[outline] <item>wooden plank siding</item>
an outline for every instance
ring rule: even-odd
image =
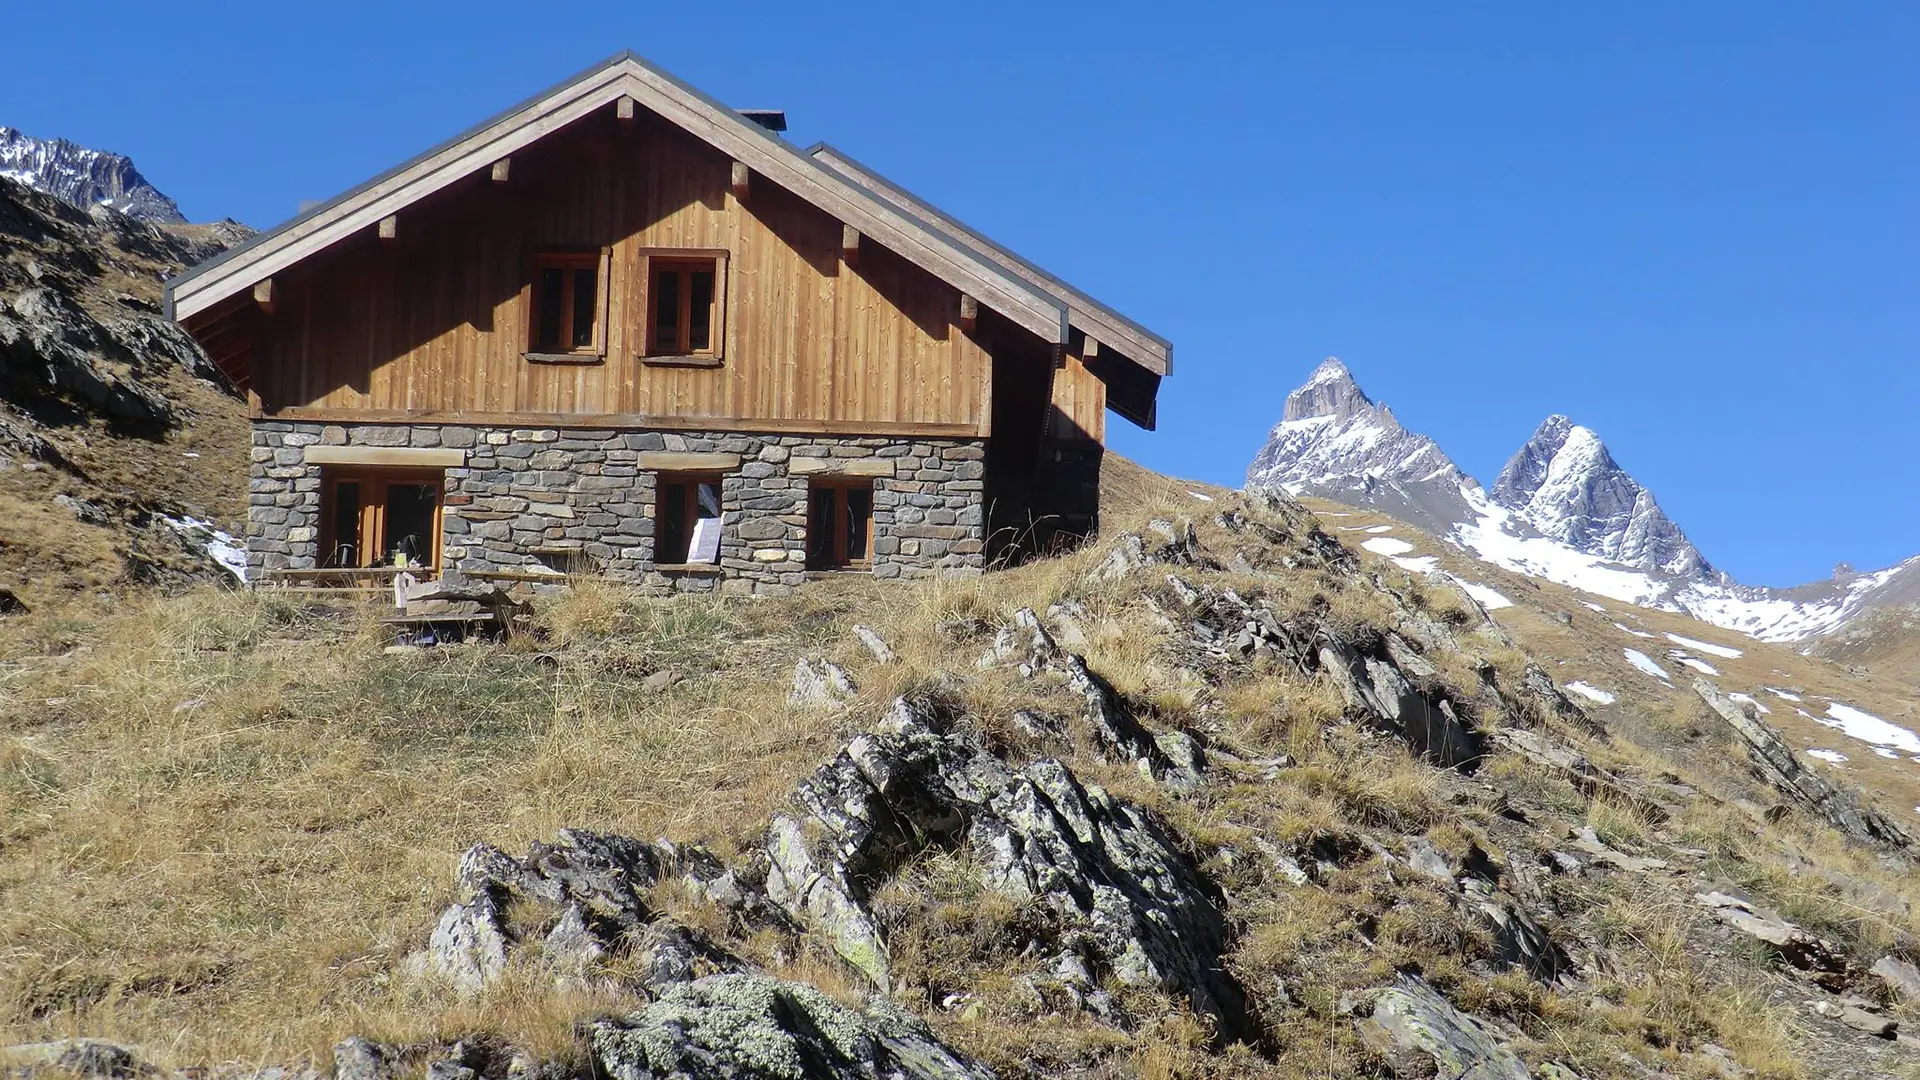
[[[959,291],[869,240],[854,267],[842,261],[842,222],[757,176],[744,202],[731,189],[732,161],[710,145],[644,112],[626,132],[608,116],[591,116],[515,155],[509,182],[493,184],[485,171],[400,213],[396,238],[381,244],[371,229],[275,276],[273,313],[257,319],[250,364],[263,415],[320,418],[430,418],[453,422],[532,416],[614,418],[749,430],[921,429],[985,435],[989,430],[993,366],[985,340],[958,328]],[[643,364],[649,259],[661,249],[725,250],[718,368]],[[541,363],[522,359],[529,340],[531,254],[542,249],[605,253],[598,300],[607,355],[599,363]]]
[[[1090,441],[1103,444],[1106,406],[1105,383],[1095,375],[1076,351],[1069,349],[1054,372],[1047,436],[1058,442]]]

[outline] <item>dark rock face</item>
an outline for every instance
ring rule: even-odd
[[[174,201],[154,188],[124,155],[81,147],[65,139],[39,140],[15,129],[0,127],[0,173],[84,209],[103,205],[140,221],[167,224],[186,222]]]
[[[1495,504],[1509,509],[1540,533],[1582,552],[1648,571],[1685,579],[1716,580],[1720,578],[1681,531],[1659,508],[1651,492],[1620,467],[1594,433],[1559,414],[1548,417],[1504,467],[1489,496]]]

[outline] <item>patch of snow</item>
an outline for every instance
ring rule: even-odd
[[[1823,761],[1836,764],[1850,760],[1846,755],[1833,750],[1823,749],[1811,749],[1806,751],[1807,756]]]
[[[1390,560],[1408,571],[1421,574],[1431,574],[1437,571],[1438,565],[1436,556],[1394,556]]]
[[[1413,550],[1413,545],[1403,540],[1387,537],[1375,537],[1362,542],[1361,546],[1365,549],[1384,556],[1403,555]]]
[[[1457,525],[1450,536],[1482,559],[1514,571],[1548,579],[1588,592],[1635,604],[1647,604],[1661,598],[1662,586],[1644,573],[1606,562],[1543,536],[1519,536],[1511,511],[1493,504],[1477,485],[1462,486],[1462,494],[1478,515],[1476,522]]]
[[[1760,715],[1770,715],[1771,711],[1767,706],[1750,695],[1744,693],[1734,692],[1728,695],[1732,700],[1751,705]]]
[[[1677,650],[1673,650],[1668,654],[1679,663],[1704,674],[1717,677],[1721,673],[1715,668],[1706,662],[1682,653]]]
[[[1797,703],[1803,700],[1801,696],[1786,690],[1770,687],[1763,687],[1769,693],[1783,700],[1793,703]]]
[[[1644,673],[1665,681],[1670,681],[1670,675],[1648,656],[1640,651],[1628,648],[1623,650],[1624,657],[1632,666]]]
[[[1513,606],[1513,602],[1498,591],[1486,585],[1468,581],[1455,577],[1455,582],[1465,592],[1488,610],[1496,610]]]
[[[1211,502],[1215,501],[1212,496],[1200,492],[1188,490],[1187,493],[1190,497],[1200,501]]]
[[[1668,632],[1665,637],[1672,642],[1716,656],[1729,659],[1739,658],[1744,655],[1743,650],[1711,644]]]
[[[1633,636],[1644,638],[1652,638],[1656,635],[1631,628],[1622,623],[1615,622],[1613,627]]]
[[[1912,754],[1920,754],[1920,735],[1851,706],[1836,702],[1828,702],[1827,717],[1813,717],[1817,722],[1839,730],[1850,737],[1876,747],[1876,752],[1888,757],[1898,757],[1890,752],[1882,752],[1886,747]]]
[[[1390,532],[1394,526],[1382,524],[1366,527],[1365,531],[1371,534],[1378,534]]]
[[[1883,758],[1899,761],[1901,756],[1896,752],[1883,747],[1874,747],[1873,750],[1875,754]]]
[[[1593,686],[1583,681],[1575,681],[1565,685],[1565,689],[1600,704],[1613,704],[1616,700],[1615,695],[1606,691]]]
[[[1607,614],[1607,609],[1603,606],[1596,603],[1582,601],[1581,605],[1597,613],[1603,614]]]
[[[244,543],[205,520],[185,516],[177,518],[160,513],[161,520],[191,542],[197,543],[209,557],[233,575],[241,583],[246,583],[246,552]]]

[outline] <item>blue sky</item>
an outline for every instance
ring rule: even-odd
[[[796,144],[825,138],[1174,340],[1177,372],[1163,387],[1159,433],[1113,424],[1115,448],[1164,471],[1236,484],[1290,389],[1329,353],[1346,359],[1363,386],[1486,482],[1545,414],[1562,411],[1596,430],[1712,559],[1744,581],[1781,585],[1824,576],[1838,560],[1876,568],[1920,551],[1920,140],[1920,9],[1907,4],[1472,5],[1134,5],[508,4],[88,4],[84,18],[53,4],[11,9],[0,123],[125,152],[195,220],[228,216],[266,227],[627,46],[733,105],[789,109]]]

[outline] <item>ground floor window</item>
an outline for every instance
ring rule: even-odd
[[[443,471],[434,469],[329,469],[324,472],[320,564],[329,567],[399,566],[437,571],[442,544],[441,521]]]
[[[718,562],[721,515],[721,476],[716,474],[663,473],[657,479],[656,533],[654,560],[657,565],[680,565]]]
[[[873,489],[871,480],[816,479],[810,483],[807,543],[808,569],[821,570],[871,566]]]

